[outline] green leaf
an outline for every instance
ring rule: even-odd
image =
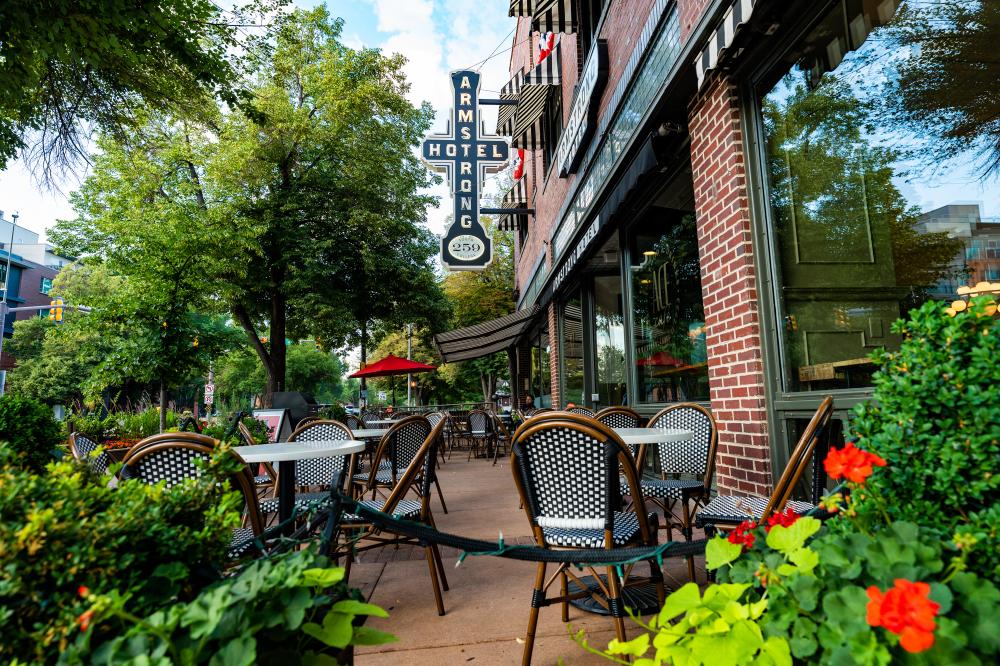
[[[308,651],[301,655],[302,666],[339,666],[339,662],[332,656],[312,651]]]
[[[805,574],[812,572],[815,567],[819,564],[819,557],[816,552],[809,548],[803,547],[789,554],[789,558],[797,567],[800,573]]]
[[[256,639],[252,636],[239,636],[226,643],[224,647],[213,655],[209,662],[209,666],[249,666],[256,662]]]
[[[351,641],[353,630],[352,624],[353,616],[331,611],[324,617],[322,626],[312,622],[307,623],[302,626],[303,632],[332,647],[343,648]]]
[[[944,584],[937,582],[932,582],[930,585],[930,591],[929,598],[940,605],[938,612],[939,615],[945,615],[952,609],[953,597],[951,590]]]
[[[619,654],[640,657],[644,655],[649,648],[650,638],[649,633],[643,633],[633,639],[625,642],[614,639],[609,642],[607,650],[613,654]]]
[[[794,622],[792,633],[792,637],[789,643],[791,652],[796,658],[803,659],[808,657],[814,654],[818,646],[816,639],[816,634],[817,628],[814,622],[805,617],[800,617]]]
[[[777,666],[792,666],[792,661],[790,648],[788,642],[782,638],[775,636],[770,636],[761,647],[761,657],[765,657],[769,660],[761,659],[759,663]]]
[[[308,585],[317,586],[323,588],[329,587],[343,580],[345,573],[345,569],[341,567],[333,567],[331,568],[316,568],[308,569],[303,572],[303,582]]]
[[[698,585],[692,582],[682,586],[677,590],[666,597],[664,604],[658,616],[659,621],[663,626],[669,621],[686,612],[700,605],[701,601],[701,596],[699,590]]]
[[[385,618],[389,617],[388,613],[383,609],[377,605],[365,603],[353,600],[342,600],[333,605],[331,610],[342,613],[354,615],[364,615]]]
[[[736,560],[742,552],[742,545],[730,543],[725,537],[717,537],[706,543],[706,568],[710,570],[715,570]]]
[[[822,524],[818,519],[810,517],[801,517],[789,527],[778,525],[772,527],[765,540],[768,546],[787,555],[791,552],[803,547],[807,539],[818,531]]]
[[[351,640],[351,644],[356,645],[379,645],[398,641],[399,640],[395,635],[369,627],[362,626],[360,627],[355,627],[353,636]]]

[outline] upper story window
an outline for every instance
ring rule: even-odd
[[[577,38],[577,60],[578,72],[581,72],[584,64],[597,39],[597,31],[606,6],[610,0],[579,0],[579,14]]]

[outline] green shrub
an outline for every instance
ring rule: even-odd
[[[100,663],[105,664],[156,663],[158,659],[177,664],[324,664],[345,662],[344,649],[349,645],[376,644],[394,640],[391,635],[358,625],[357,618],[369,615],[388,616],[381,608],[365,603],[358,590],[350,590],[343,581],[344,569],[330,567],[327,559],[308,549],[250,563],[238,574],[206,589],[190,603],[180,603],[139,620],[126,599],[91,595],[93,617],[89,626],[59,659],[62,664]],[[101,644],[91,635],[103,627],[117,637]]]
[[[321,416],[325,419],[330,419],[338,421],[342,423],[346,423],[347,413],[346,408],[340,403],[334,403],[323,410]]]
[[[110,423],[106,424],[105,419],[95,412],[88,413],[90,414],[74,413],[67,417],[66,421],[67,425],[73,431],[78,433],[97,443],[104,441],[106,434],[106,430],[110,425]]]
[[[0,397],[0,441],[9,442],[9,449],[13,455],[7,459],[7,464],[15,464],[31,470],[40,471],[44,468],[45,464],[53,459],[53,452],[63,440],[63,432],[61,426],[54,416],[51,408],[38,401],[9,394]]]
[[[182,483],[168,490],[129,480],[112,489],[82,466],[69,461],[50,464],[41,475],[3,463],[12,456],[8,447],[0,444],[0,637],[0,663],[16,659],[52,663],[76,631],[75,620],[87,607],[76,591],[82,584],[96,594],[128,595],[131,610],[142,617],[175,600],[191,600],[206,586],[218,580],[233,528],[239,524],[239,497],[233,493],[223,494],[212,473],[199,480]]]
[[[969,566],[996,581],[1000,580],[1000,398],[1000,319],[986,314],[989,298],[979,297],[964,311],[950,318],[939,303],[931,302],[912,312],[910,320],[897,322],[893,330],[904,337],[898,352],[879,351],[873,356],[884,368],[874,376],[874,400],[857,407],[850,426],[860,446],[885,458],[893,473],[876,475],[869,486],[871,496],[885,498],[880,504],[891,519],[910,521],[937,530],[940,538],[948,541],[957,530],[975,537]],[[873,502],[859,502],[858,509],[862,514],[882,510]]]
[[[134,412],[123,411],[109,414],[105,421],[105,431],[107,436],[125,439],[141,439],[160,433],[159,408],[151,407],[142,411]],[[177,427],[178,419],[174,411],[168,409],[166,417],[166,426],[168,430]]]

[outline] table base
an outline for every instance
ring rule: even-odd
[[[622,588],[622,599],[625,607],[632,609],[632,613],[643,616],[657,613],[660,609],[655,583],[647,578],[631,577],[627,585]],[[591,595],[568,602],[573,606],[586,612],[602,615],[609,616],[611,612]],[[603,597],[603,593],[600,586],[592,575],[579,578],[590,592]],[[580,590],[579,586],[571,577],[568,582],[568,592],[571,594]],[[601,581],[606,583],[606,575],[600,575]]]

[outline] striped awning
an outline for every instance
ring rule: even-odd
[[[516,343],[532,325],[540,309],[537,304],[500,318],[463,328],[435,335],[434,342],[443,360],[449,362],[478,358],[507,349]]]
[[[546,103],[551,86],[559,86],[561,82],[561,43],[557,43],[551,54],[545,59],[524,75],[517,105],[514,109],[511,147],[533,150],[542,148],[543,134],[542,126]]]
[[[509,17],[532,17],[532,30],[541,32],[572,33],[576,31],[576,24],[573,12],[573,0],[511,0],[509,6]]]
[[[511,213],[505,214],[500,216],[497,221],[497,228],[503,231],[516,231],[518,227],[518,216],[523,213],[515,213],[516,209],[527,207],[527,195],[526,180],[522,178],[515,181],[512,187],[504,196],[500,207],[506,209],[512,209]]]
[[[513,122],[516,106],[512,105],[502,105],[498,107],[498,115],[496,131],[495,133],[500,136],[511,136],[513,132]],[[524,83],[525,73],[523,70],[519,70],[511,79],[508,83],[503,86],[500,92],[500,99],[509,100],[517,100],[521,89]]]
[[[699,89],[703,83],[707,72],[716,67],[732,44],[735,36],[743,24],[749,20],[757,0],[734,0],[732,4],[710,38],[708,43],[695,62]]]

